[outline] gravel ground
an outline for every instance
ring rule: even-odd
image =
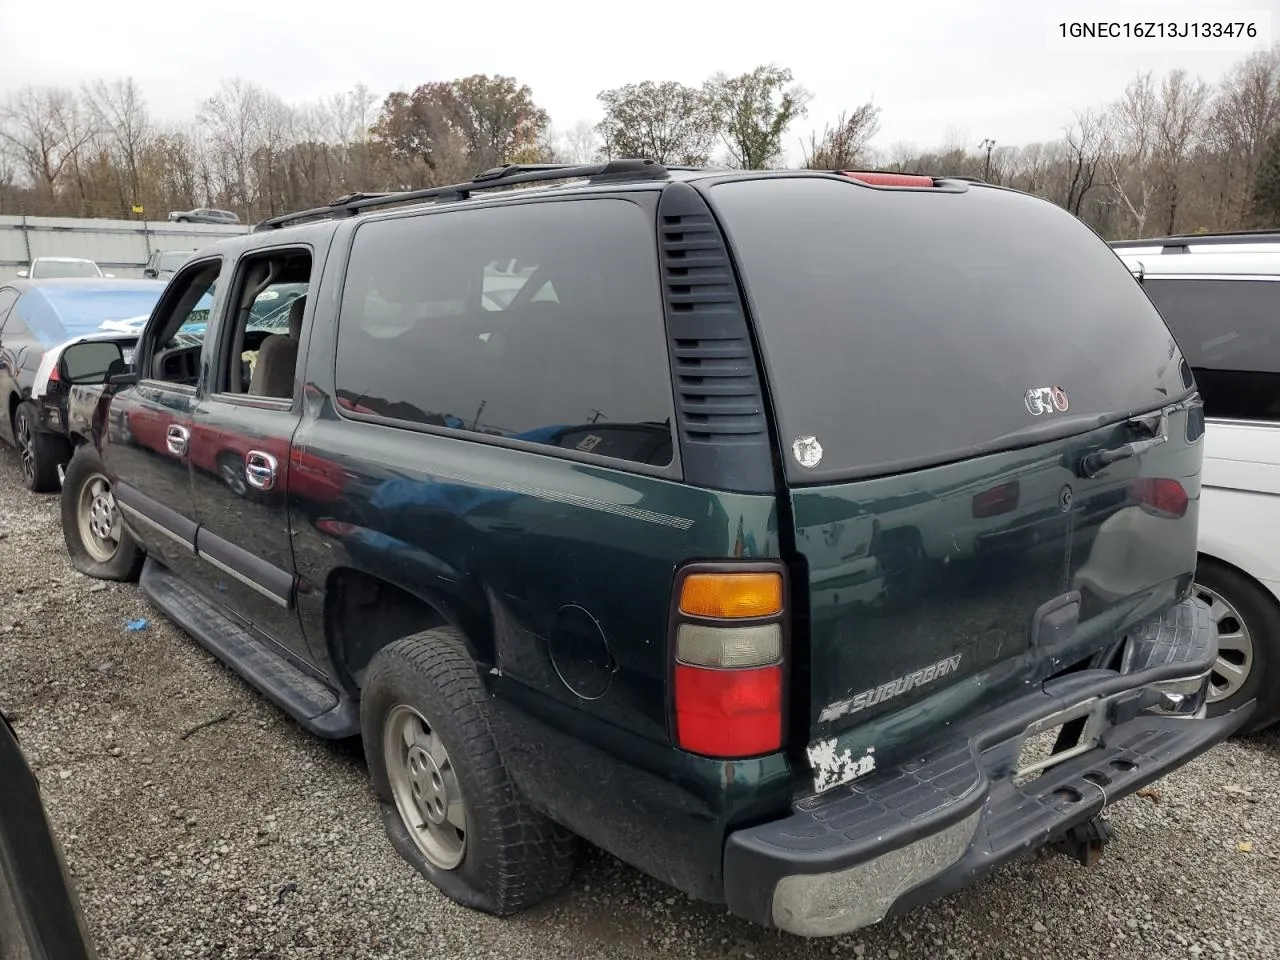
[[[587,852],[570,888],[538,909],[503,921],[476,914],[449,903],[395,855],[384,835],[357,744],[329,744],[309,736],[148,606],[132,586],[104,585],[75,574],[64,555],[56,497],[31,497],[19,485],[15,457],[0,450],[0,703],[16,715],[16,727],[38,775],[103,958],[521,958],[632,958],[662,956],[705,958],[1021,958],[1280,957],[1280,789],[1280,736],[1273,734],[1231,742],[1157,784],[1148,797],[1123,800],[1110,815],[1119,835],[1099,865],[1087,870],[1061,857],[1029,858],[1006,867],[985,882],[929,907],[846,938],[809,941],[756,929],[709,905],[695,903],[598,851]],[[144,631],[126,632],[127,620],[148,618]],[[230,716],[187,736],[196,723]]]

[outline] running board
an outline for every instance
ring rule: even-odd
[[[177,625],[293,717],[310,732],[324,738],[337,739],[359,735],[359,703],[346,695],[338,693],[291,662],[262,640],[232,621],[212,603],[153,558],[147,557],[138,583],[142,593]]]

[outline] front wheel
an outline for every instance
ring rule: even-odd
[[[438,628],[396,641],[377,653],[367,671],[361,697],[361,724],[364,747],[375,789],[384,802],[384,822],[396,851],[451,899],[463,906],[502,916],[529,907],[562,888],[573,872],[577,838],[529,807],[520,795],[500,755],[492,731],[491,704],[479,674],[459,635],[450,628]]]
[[[1218,655],[1211,672],[1207,711],[1211,717],[1227,713],[1252,699],[1257,701],[1256,710],[1246,729],[1255,731],[1275,720],[1280,704],[1280,604],[1260,586],[1240,572],[1203,557],[1197,568],[1194,595],[1209,605],[1211,621],[1217,636]]]
[[[62,529],[72,565],[79,572],[98,579],[124,581],[137,581],[145,556],[123,525],[119,509],[98,453],[91,445],[81,445],[74,453],[65,473],[61,503]]]
[[[58,489],[58,467],[67,462],[69,451],[65,437],[39,430],[39,415],[35,404],[30,401],[23,401],[17,408],[14,414],[13,427],[15,442],[20,455],[23,481],[28,490],[37,493],[51,492]]]

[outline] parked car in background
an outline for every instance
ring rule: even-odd
[[[163,291],[166,284],[153,280],[59,278],[42,280],[20,279],[0,283],[0,398],[5,404],[0,422],[0,439],[18,448],[22,461],[22,475],[26,487],[37,493],[57,490],[59,468],[67,463],[72,453],[60,425],[32,394],[49,351],[56,353],[76,338],[102,333],[105,327],[147,316]],[[57,366],[45,366],[43,382]],[[117,327],[113,332],[129,334],[129,330]]]
[[[1204,422],[1194,380],[1166,325],[1109,248],[1067,211],[1039,198],[968,181],[868,172],[670,170],[644,159],[585,166],[497,168],[466,184],[364,198],[273,220],[204,248],[172,278],[137,344],[132,371],[104,386],[88,442],[77,447],[62,488],[63,533],[75,568],[102,579],[137,580],[151,602],[317,736],[361,736],[389,838],[401,855],[454,901],[502,915],[533,905],[568,881],[579,835],[683,891],[755,922],[810,936],[846,933],[949,893],[1011,858],[1056,843],[1086,859],[1104,809],[1231,735],[1253,707],[1206,719],[1202,707],[1216,650],[1207,607],[1192,597]],[[282,285],[303,285],[280,332],[253,330],[246,306]],[[201,343],[171,340],[216,284]]]
[[[1205,444],[1196,591],[1210,606],[1219,649],[1209,692],[1209,711],[1216,715],[1256,697],[1258,705],[1249,728],[1256,729],[1280,720],[1280,233],[1247,233],[1199,235],[1119,242],[1113,245],[1169,325],[1191,367],[1204,400]]]
[[[7,717],[0,711],[0,833],[0,958],[7,960],[93,960],[97,955],[79,905],[79,899],[67,868],[63,851],[50,823],[42,798],[38,779],[23,754],[16,733]]]
[[[97,278],[112,277],[113,274],[103,273],[95,261],[83,258],[61,257],[36,257],[28,269],[18,271],[18,278],[41,279],[64,278]]]
[[[147,278],[165,280],[169,279],[183,263],[187,261],[196,251],[191,250],[161,251],[157,250],[152,253],[143,269],[143,276]]]
[[[168,220],[172,222],[187,223],[235,224],[241,223],[238,215],[231,211],[209,208],[196,208],[188,211],[173,211],[168,214]]]

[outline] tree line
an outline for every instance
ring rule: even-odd
[[[557,128],[528,86],[509,76],[482,75],[432,82],[379,98],[363,85],[309,104],[288,104],[269,90],[239,78],[224,81],[187,122],[166,123],[153,115],[137,82],[130,78],[88,84],[79,89],[29,86],[0,96],[0,213],[159,219],[169,211],[208,205],[235,210],[246,222],[320,204],[352,192],[416,188],[460,181],[501,163],[588,162],[619,157],[648,157],[667,164],[763,169],[784,165],[788,152],[812,169],[872,169],[975,177],[1040,195],[1075,213],[1108,238],[1280,225],[1280,51],[1278,47],[1243,58],[1214,84],[1181,70],[1138,74],[1111,103],[1080,109],[1053,142],[1022,144],[952,142],[926,151],[906,143],[877,145],[881,110],[871,102],[852,105],[822,129],[796,134],[813,98],[787,68],[769,63],[737,76],[718,72],[700,85],[646,80],[599,92],[602,119]]]

